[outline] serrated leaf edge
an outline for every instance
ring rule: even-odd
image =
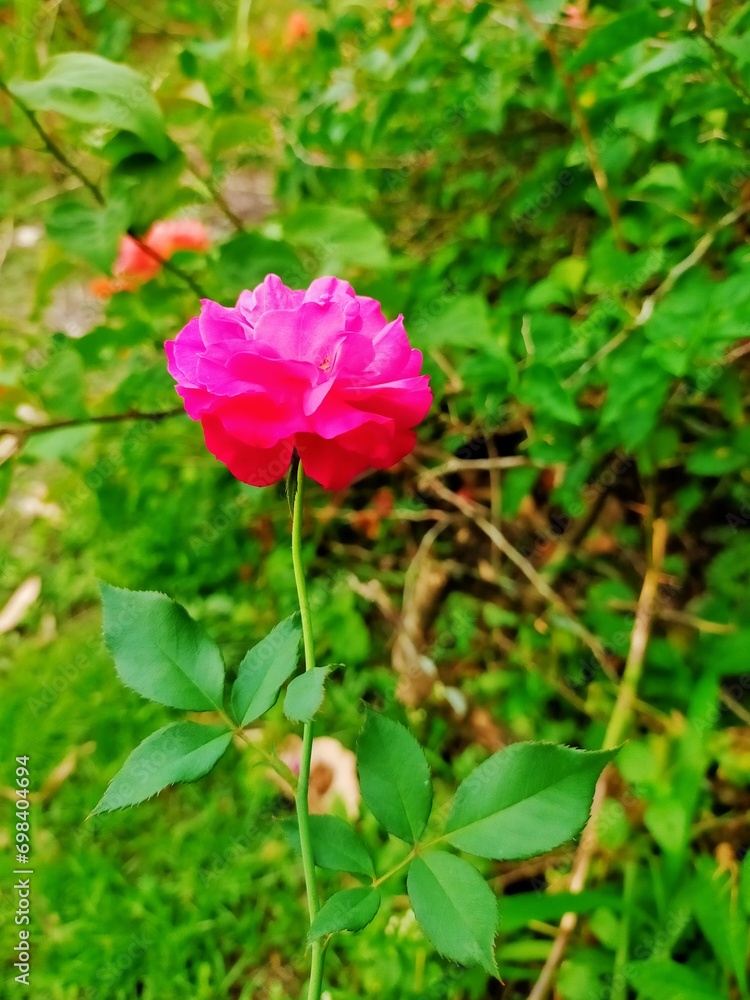
[[[115,665],[117,676],[124,687],[149,702],[182,711],[208,711],[205,706],[205,701],[209,702],[213,709],[223,714],[223,705],[215,701],[203,692],[192,678],[171,657],[165,656],[165,659],[176,666],[180,672],[204,700],[202,705],[187,706],[183,704],[177,705],[170,702],[156,699],[143,694],[136,689],[123,678],[117,666],[117,658],[109,646],[103,620],[102,627],[102,635],[104,644]],[[226,676],[226,665],[220,648],[213,638],[201,624],[194,619],[178,601],[161,591],[134,591],[127,588],[118,587],[103,581],[99,581],[100,592],[102,596],[102,609],[104,609],[103,598],[105,588],[123,593],[132,593],[153,595],[165,598],[172,604],[181,609],[187,616],[190,621],[203,631],[206,636],[214,645],[218,651],[224,670],[224,680]]]
[[[227,729],[202,745],[201,750],[215,741],[222,739],[226,736],[231,737],[224,750],[209,768],[189,780],[178,780],[169,782],[153,794],[137,801],[120,806],[108,807],[100,810],[100,807],[123,768],[133,754],[151,740],[166,731],[189,720],[177,720],[155,731],[143,740],[130,752],[109,782],[105,791],[94,809],[86,816],[86,820],[98,815],[128,809],[152,800],[168,788],[180,784],[190,784],[206,776],[217,765],[231,745],[232,730]],[[193,724],[200,726],[199,722]]]

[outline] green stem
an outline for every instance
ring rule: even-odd
[[[319,903],[310,827],[308,796],[313,738],[313,722],[304,724],[302,751],[297,789],[296,803],[302,858],[310,921],[312,923],[319,910]],[[294,574],[301,616],[305,664],[305,671],[313,669],[315,665],[311,617],[301,551],[301,539],[304,493],[304,475],[301,464],[297,465],[297,486],[294,500],[292,530],[292,551]],[[321,994],[324,958],[324,947],[321,939],[311,943],[311,970],[308,992],[308,1000],[319,1000]]]
[[[417,848],[416,847],[404,858],[392,868],[381,876],[373,880],[372,887],[376,888],[404,868],[417,854]]]
[[[628,961],[634,894],[636,879],[636,862],[631,859],[626,862],[624,873],[624,883],[623,896],[624,902],[619,939],[616,950],[612,977],[611,1000],[625,1000],[628,992],[628,985],[625,973]]]

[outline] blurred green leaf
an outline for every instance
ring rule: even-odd
[[[567,65],[570,70],[577,70],[589,63],[595,63],[609,58],[627,48],[662,31],[665,26],[664,19],[651,8],[645,6],[639,9],[624,11],[608,23],[596,28],[587,35],[584,42]]]
[[[369,268],[383,268],[389,265],[389,255],[383,231],[361,210],[337,205],[307,205],[300,208],[283,219],[284,236],[293,245],[306,248],[314,258],[318,274],[335,273],[349,266]]]
[[[703,934],[710,943],[718,960],[723,968],[732,970],[743,998],[749,997],[747,957],[749,926],[747,917],[737,909],[735,898],[735,890],[732,877],[713,864],[709,859],[700,859],[692,889],[692,899],[696,918]]]
[[[185,155],[170,141],[168,155],[160,158],[148,153],[136,153],[121,160],[113,167],[109,177],[109,195],[113,200],[129,206],[129,224],[138,232],[144,232],[155,221],[168,214],[174,203],[177,184],[185,165]]]
[[[12,484],[14,465],[13,459],[6,459],[0,466],[0,510],[2,509],[8,496]]]
[[[410,331],[416,338],[418,342],[429,348],[458,347],[479,347],[488,342],[490,338],[488,311],[485,301],[479,296],[457,295],[438,302],[426,312],[425,317],[419,317],[418,322],[410,324]]]
[[[624,89],[633,87],[647,77],[666,70],[678,67],[684,69],[689,65],[694,68],[705,64],[707,60],[707,49],[697,37],[686,39],[679,39],[664,45],[656,55],[641,64],[620,82],[620,87]]]
[[[576,406],[572,393],[564,388],[558,375],[551,368],[536,362],[524,372],[518,391],[519,399],[533,407],[539,416],[548,417],[578,426],[582,424],[582,417]]]
[[[500,903],[500,930],[503,936],[528,925],[530,921],[542,921],[548,923],[560,921],[565,912],[588,913],[597,908],[602,907],[618,908],[623,901],[616,894],[603,891],[586,891],[581,893],[559,892],[550,893],[526,892],[505,896]]]
[[[298,287],[305,284],[304,270],[298,256],[288,243],[270,239],[258,233],[251,232],[239,235],[222,244],[219,251],[218,273],[222,284],[223,296],[233,302],[242,290],[252,288],[261,283],[267,274],[277,274],[289,287]]]
[[[102,272],[109,272],[116,257],[120,240],[130,223],[130,210],[124,201],[115,200],[102,209],[89,208],[75,201],[57,202],[47,220],[47,234],[70,254],[80,257]]]
[[[682,963],[664,960],[630,961],[625,968],[628,981],[645,1000],[663,1000],[666,994],[673,1000],[724,1000],[725,994],[717,987]]]
[[[166,154],[166,139],[163,117],[146,79],[128,66],[110,61],[92,53],[69,52],[50,58],[41,77],[35,81],[11,81],[8,88],[28,107],[36,111],[54,111],[78,121],[132,132],[139,136],[158,157]]]
[[[750,453],[750,427],[741,427],[735,431],[724,433],[715,433],[697,445],[687,461],[687,469],[694,474],[705,476],[717,476],[746,467]]]

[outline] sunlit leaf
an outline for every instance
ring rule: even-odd
[[[604,767],[615,755],[616,751],[588,752],[554,744],[525,742],[513,744],[495,754],[473,771],[458,787],[445,828],[446,839],[461,850],[484,857],[506,860],[526,858],[549,851],[577,835],[583,827],[589,815],[596,781]]]
[[[78,121],[132,132],[141,137],[153,152],[160,156],[166,152],[166,139],[162,114],[145,77],[128,66],[113,62],[93,53],[69,52],[50,58],[41,77],[35,81],[11,81],[8,88],[29,107],[37,111],[54,111]]]

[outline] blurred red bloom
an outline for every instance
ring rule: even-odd
[[[574,4],[569,4],[563,8],[562,12],[566,18],[565,22],[568,27],[580,29],[585,29],[587,25],[586,15],[584,11],[579,8]]]
[[[284,43],[286,47],[290,49],[295,47],[298,43],[311,37],[312,31],[311,26],[306,14],[301,11],[293,11],[289,16],[285,25],[284,38]]]
[[[91,290],[100,297],[108,297],[119,291],[133,291],[159,274],[164,260],[169,260],[174,253],[181,250],[191,250],[197,252],[207,252],[210,247],[209,236],[203,224],[197,220],[177,220],[160,221],[153,224],[140,242],[128,235],[122,237],[113,270],[113,278],[97,278],[91,284]]]
[[[392,13],[390,21],[391,26],[394,30],[406,28],[412,26],[414,22],[414,12],[407,9],[403,9]]]

